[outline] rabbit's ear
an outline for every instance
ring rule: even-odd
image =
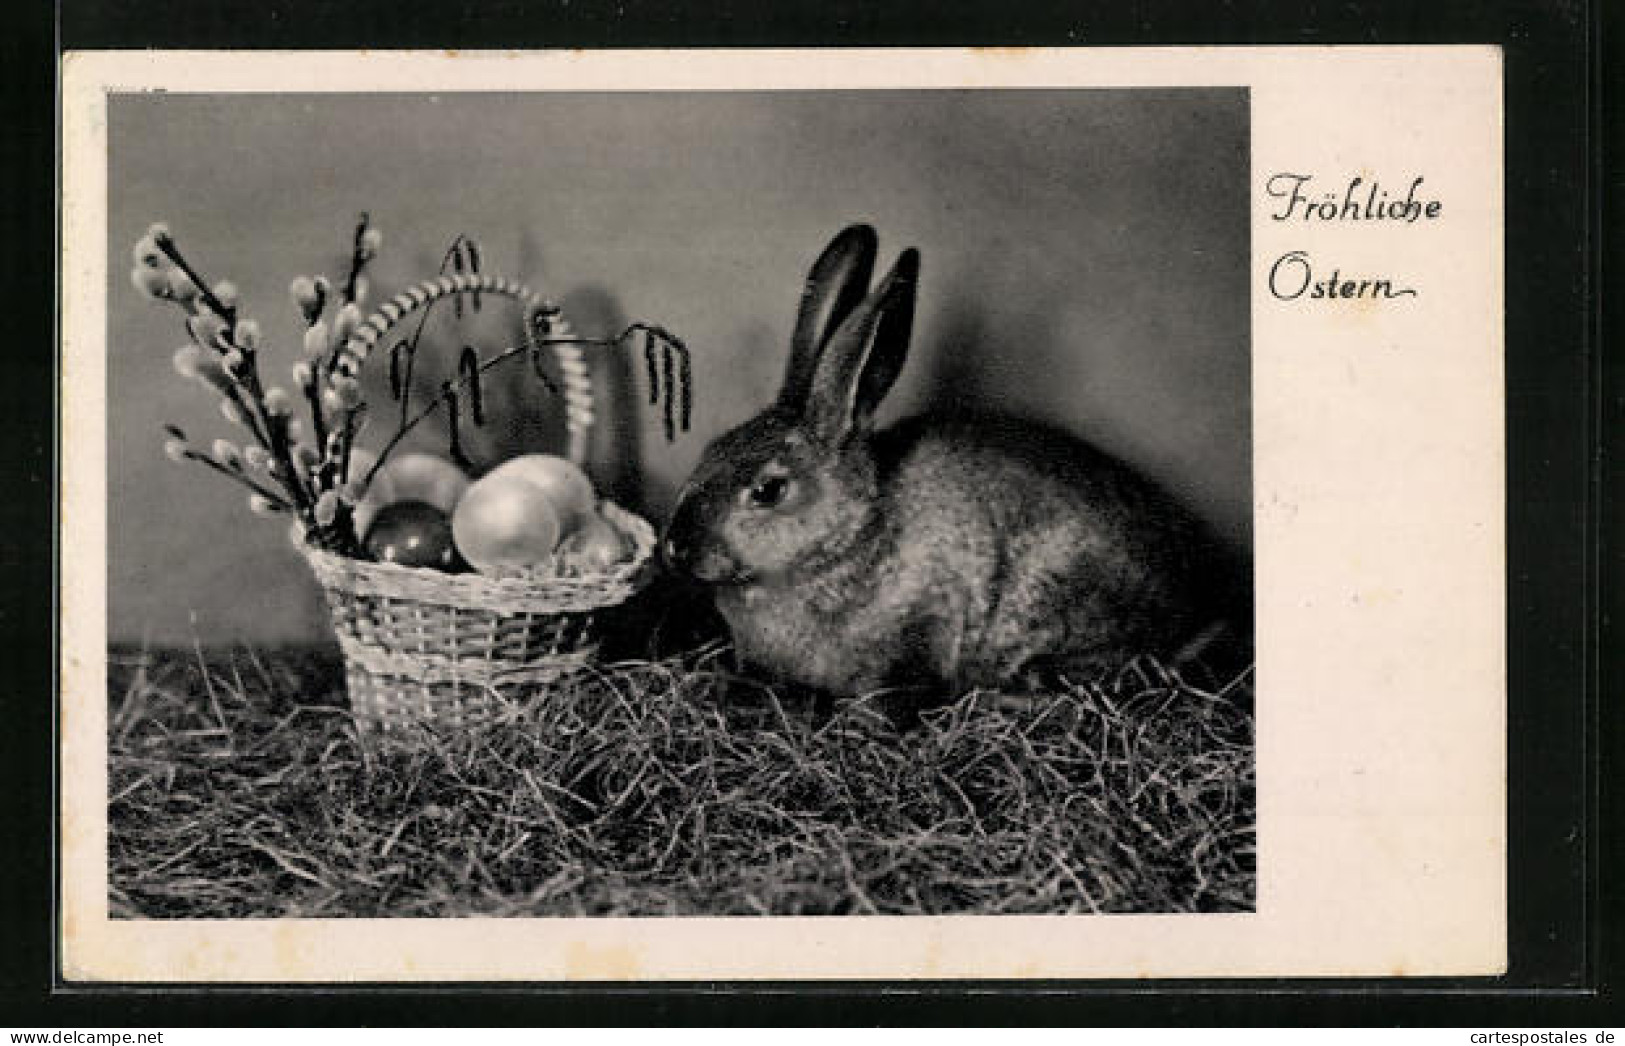
[[[826,247],[809,272],[800,302],[792,341],[790,358],[778,401],[780,405],[799,410],[805,405],[812,378],[824,347],[849,314],[864,301],[872,275],[877,246],[875,230],[866,224],[854,224],[836,235]]]
[[[838,440],[857,430],[868,431],[877,408],[901,372],[906,357],[912,326],[919,270],[919,252],[912,248],[903,252],[893,269],[881,282],[868,300],[848,317],[832,337],[816,369],[805,414],[809,427],[822,438]]]

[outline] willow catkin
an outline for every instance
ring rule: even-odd
[[[460,409],[458,392],[454,383],[448,382],[443,386],[442,397],[447,409],[448,433],[448,453],[452,460],[462,467],[468,468],[471,463],[462,449],[460,434]]]
[[[681,402],[680,427],[683,432],[690,431],[692,412],[692,362],[686,346],[677,341],[674,348],[678,355],[680,367],[680,380]]]
[[[660,385],[656,357],[659,347],[658,340],[654,331],[646,328],[643,332],[643,349],[646,363],[649,392],[649,405],[654,406],[659,402],[660,392]]]
[[[663,346],[663,375],[665,391],[663,416],[665,435],[668,442],[675,441],[675,405],[677,397],[675,390],[675,355],[669,343],[665,342]]]
[[[401,356],[409,351],[407,342],[402,340],[396,342],[390,351],[389,366],[389,383],[392,398],[397,402],[401,400],[404,389],[404,376],[401,364]]]
[[[461,275],[465,273],[465,263],[460,243],[452,248],[452,267],[455,274]],[[464,310],[463,293],[460,291],[453,296],[454,316],[459,320],[463,318]]]
[[[465,345],[460,357],[458,366],[460,377],[468,396],[471,417],[476,426],[484,426],[485,420],[480,362],[477,351],[472,345]]]

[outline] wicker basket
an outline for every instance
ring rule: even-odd
[[[347,687],[353,714],[362,729],[388,729],[410,725],[459,728],[487,720],[504,705],[587,664],[597,651],[603,612],[625,601],[641,587],[654,546],[654,535],[648,523],[606,501],[602,512],[636,548],[636,554],[613,572],[586,577],[494,578],[358,560],[305,545],[302,550],[325,593],[345,662]]]
[[[645,584],[656,539],[648,522],[610,502],[601,503],[602,513],[634,550],[629,559],[606,573],[570,577],[544,570],[524,576],[497,578],[355,559],[299,541],[300,548],[325,593],[346,668],[346,683],[353,715],[364,734],[422,726],[454,730],[488,720],[508,704],[590,663],[598,649],[604,612],[626,601]],[[359,329],[367,349],[406,314],[448,294],[475,291],[513,297],[526,307],[526,325],[541,310],[556,333],[568,329],[533,291],[505,279],[461,276],[423,282],[395,297]],[[550,341],[560,371],[566,409],[567,458],[582,465],[593,414],[593,389],[578,345]]]

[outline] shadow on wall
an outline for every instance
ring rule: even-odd
[[[925,257],[913,353],[882,421],[930,407],[1004,408],[1069,428],[1147,470],[1238,542],[1251,540],[1248,111],[1244,90],[1099,91],[745,92],[674,94],[115,96],[109,106],[108,344],[109,637],[117,641],[284,641],[326,635],[320,596],[278,524],[248,517],[237,488],[163,459],[161,425],[171,420],[204,440],[228,433],[209,398],[173,377],[167,359],[184,337],[177,313],[147,303],[127,283],[126,250],[152,221],[165,220],[209,278],[231,278],[265,333],[268,377],[283,381],[301,332],[286,289],[295,274],[341,271],[349,221],[367,209],[387,237],[372,276],[379,297],[435,273],[446,245],[462,232],[481,242],[487,271],[520,278],[561,303],[579,334],[612,338],[635,320],[673,330],[694,350],[695,430],[670,445],[647,398],[639,346],[588,352],[601,395],[590,469],[604,493],[659,520],[707,440],[763,407],[779,385],[801,280],[818,249],[844,223],[866,219],[880,230],[884,265],[910,243]],[[562,446],[560,414],[518,365],[492,385],[493,425],[469,441],[477,462]],[[512,309],[489,308],[458,323],[433,319],[434,337],[498,348],[517,336]],[[407,445],[444,453],[445,426],[428,424]],[[420,396],[445,379],[451,358],[414,375]],[[387,376],[369,374],[368,402],[387,400]]]
[[[1021,331],[994,330],[982,289],[962,277],[946,292],[937,323],[934,354],[926,357],[930,369],[923,375],[923,407],[948,411],[974,411],[990,403],[1009,403],[1021,388],[1044,384],[1049,370],[1043,357],[1060,343],[1054,313],[1039,313],[1027,318]],[[1021,344],[1010,344],[1019,337]]]

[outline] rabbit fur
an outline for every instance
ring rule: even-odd
[[[711,443],[681,493],[660,547],[667,566],[709,588],[745,666],[833,695],[854,695],[894,686],[999,686],[1032,669],[1111,665],[1140,653],[1170,650],[1211,619],[1218,547],[1197,522],[1165,494],[1122,464],[1066,433],[1007,417],[917,417],[875,434],[873,414],[902,368],[911,330],[920,255],[911,248],[870,292],[877,239],[869,226],[852,225],[834,238],[811,269],[801,303],[784,383],[775,404]]]

